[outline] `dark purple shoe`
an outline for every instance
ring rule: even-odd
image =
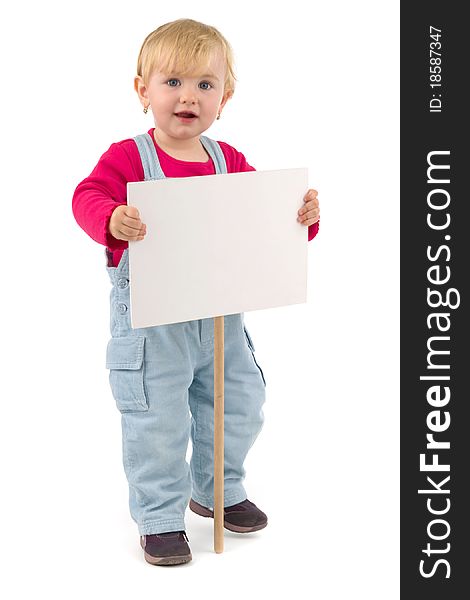
[[[140,542],[141,546],[144,550],[144,556],[146,561],[153,565],[175,565],[189,562],[192,558],[191,552],[188,543],[188,537],[184,531],[179,531],[175,532],[170,532],[140,536]]]
[[[240,503],[224,508],[224,527],[231,531],[239,533],[245,533],[257,531],[263,529],[267,524],[267,516],[248,499]],[[213,518],[214,514],[212,509],[207,508],[203,506],[191,499],[189,505],[190,510],[201,516]]]

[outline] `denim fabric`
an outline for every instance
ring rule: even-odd
[[[126,248],[117,267],[106,266],[112,285],[110,300],[110,324],[111,338],[108,343],[106,361],[112,393],[121,414],[123,463],[129,486],[129,505],[131,516],[137,524],[140,536],[185,529],[184,516],[190,498],[207,507],[213,507],[213,390],[214,331],[212,319],[203,319],[144,328],[132,329],[130,323],[130,285],[128,252]],[[265,381],[262,371],[255,358],[253,344],[241,313],[224,316],[224,402],[225,406],[224,505],[228,506],[244,501],[247,497],[243,484],[245,473],[243,465],[247,454],[262,428],[265,397]],[[193,445],[190,464],[185,460],[190,437]]]

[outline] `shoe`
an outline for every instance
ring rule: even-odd
[[[239,533],[247,533],[257,531],[266,527],[268,521],[266,515],[254,504],[247,499],[247,500],[228,507],[224,507],[224,527],[231,531]],[[203,506],[191,499],[189,505],[190,510],[201,516],[214,518],[213,510]]]
[[[192,558],[191,552],[188,543],[188,537],[184,531],[179,531],[175,532],[170,532],[140,536],[140,542],[141,546],[144,550],[144,556],[146,561],[153,565],[175,565],[189,562]]]

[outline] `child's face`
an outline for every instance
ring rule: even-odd
[[[150,105],[155,121],[155,126],[171,138],[186,140],[197,137],[203,132],[209,128],[228,99],[227,93],[224,97],[225,65],[222,56],[216,54],[212,58],[208,68],[202,72],[196,70],[188,75],[181,76],[177,73],[164,73],[156,69],[150,78],[147,88],[136,81],[136,88],[142,100]],[[180,118],[176,114],[184,111],[192,111],[197,116],[189,120]]]

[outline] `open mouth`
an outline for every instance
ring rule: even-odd
[[[181,112],[179,113],[175,113],[175,115],[179,117],[184,118],[190,119],[197,118],[197,115],[193,114],[195,113],[187,112]]]

